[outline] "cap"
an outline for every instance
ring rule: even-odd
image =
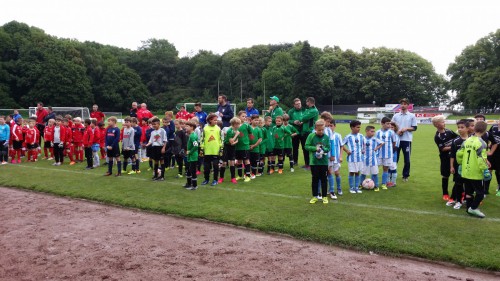
[[[271,96],[273,97],[270,97],[270,99],[275,100],[277,102],[279,102],[279,98],[275,96]]]
[[[408,99],[407,98],[403,98],[401,99],[400,99],[399,103],[403,103],[410,104]]]

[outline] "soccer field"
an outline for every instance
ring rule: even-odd
[[[0,167],[0,185],[16,187],[144,209],[158,212],[205,219],[249,227],[268,232],[279,232],[303,239],[392,255],[408,255],[493,270],[500,270],[497,240],[500,233],[500,198],[492,194],[485,199],[481,208],[487,218],[479,219],[468,216],[464,209],[458,210],[446,206],[441,197],[441,182],[438,152],[433,140],[435,129],[429,125],[420,125],[414,136],[410,182],[403,183],[399,178],[397,187],[378,192],[366,191],[362,194],[345,194],[327,205],[319,204],[309,205],[311,176],[309,172],[297,168],[295,173],[275,174],[258,178],[249,183],[239,182],[236,186],[226,182],[215,187],[201,187],[196,191],[186,191],[181,186],[186,179],[176,179],[177,169],[167,172],[166,182],[151,182],[149,173],[145,172],[146,163],[142,163],[142,175],[126,175],[118,178],[102,176],[106,168],[84,171],[85,163],[69,166],[53,167],[51,162],[41,160],[36,163],[25,163],[18,165],[7,165]],[[347,169],[345,164],[341,169],[343,190],[347,191]],[[349,130],[348,124],[339,124],[338,130],[344,137]],[[497,183],[494,177],[489,191],[494,191]],[[398,170],[400,176],[402,163]]]

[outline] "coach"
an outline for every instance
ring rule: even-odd
[[[319,116],[319,112],[315,105],[315,99],[312,97],[308,97],[306,100],[306,104],[307,108],[304,111],[300,120],[302,124],[301,138],[307,139],[308,135],[312,132],[315,126],[315,123]],[[305,164],[302,168],[309,169],[309,153],[304,153],[304,160]],[[304,140],[303,147],[304,147],[305,142]]]
[[[45,117],[50,113],[43,107],[43,103],[42,102],[38,102],[37,104],[37,108],[35,112],[36,118],[36,126],[39,131],[41,136],[40,141],[40,145],[42,142],[41,140],[43,136],[44,137],[45,122],[44,121]]]
[[[230,125],[230,120],[234,117],[234,113],[230,105],[227,100],[227,97],[221,93],[219,93],[218,98],[218,106],[217,108],[218,120],[221,120],[223,124],[223,127],[229,127]]]
[[[94,104],[92,108],[92,112],[90,113],[90,117],[96,119],[96,123],[99,124],[99,123],[104,121],[106,117],[104,113],[98,110],[98,105],[96,104]]]
[[[406,97],[400,100],[401,111],[393,116],[392,121],[398,125],[399,131],[397,132],[400,137],[400,145],[397,151],[398,155],[397,159],[399,163],[400,156],[400,152],[403,151],[404,159],[404,166],[402,176],[403,181],[407,182],[410,175],[410,163],[411,149],[412,139],[413,135],[412,132],[417,130],[417,123],[416,118],[414,114],[408,111],[409,101]]]
[[[298,162],[298,157],[299,145],[302,145],[302,151],[304,156],[309,153],[305,148],[305,142],[307,138],[307,134],[305,137],[301,134],[303,125],[301,121],[304,110],[302,106],[300,98],[294,98],[294,107],[289,110],[288,114],[290,118],[289,123],[297,129],[298,134],[292,138],[292,143],[293,151],[292,151],[294,163],[297,164]]]
[[[270,99],[269,103],[270,105],[269,110],[265,115],[266,117],[269,116],[272,118],[272,122],[273,126],[276,125],[275,121],[277,116],[283,116],[283,112],[282,108],[278,105],[279,101],[279,98],[275,96],[272,96]]]

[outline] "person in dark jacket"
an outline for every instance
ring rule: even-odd
[[[234,113],[230,105],[227,100],[227,97],[221,93],[219,93],[218,100],[219,104],[217,108],[218,120],[221,120],[223,124],[223,127],[229,127],[230,125],[230,119],[234,117]]]

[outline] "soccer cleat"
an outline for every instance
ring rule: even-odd
[[[4,165],[9,163],[5,161],[2,161],[1,164]]]
[[[457,202],[456,202],[454,206],[452,207],[457,210],[461,208],[462,204],[463,203]]]
[[[56,162],[51,165],[56,166],[57,166],[57,162]]]
[[[68,164],[71,165],[75,165],[77,163],[73,161],[72,161]]]
[[[158,177],[158,179],[157,177],[155,181],[164,181],[165,180],[164,177]]]
[[[115,177],[119,177],[123,175],[121,173],[117,173],[116,175],[115,173]]]
[[[242,177],[238,176],[235,178],[237,181],[243,179]]]
[[[322,196],[320,195],[318,195],[317,198],[318,200],[322,200]]]
[[[334,200],[337,200],[337,197],[335,193],[334,192],[330,192],[330,198]]]
[[[200,175],[201,173],[201,171],[197,171],[196,174],[196,175]]]
[[[328,204],[329,203],[328,198],[327,196],[326,196],[322,198],[322,203],[324,204]]]
[[[113,174],[109,172],[107,172],[103,175],[106,176],[110,176]]]
[[[358,190],[360,189],[356,190],[356,193],[361,194],[362,192],[362,190]]]
[[[151,171],[153,169],[151,167],[147,169],[147,171]]]
[[[499,196],[500,198],[500,190],[498,190],[496,194],[496,196]]]
[[[201,185],[206,185],[210,182],[207,180],[206,180],[202,182]]]
[[[21,159],[18,159],[17,162],[18,164],[21,163]]]
[[[316,197],[312,197],[312,199],[308,202],[311,204],[315,204],[318,200],[318,198]]]
[[[152,179],[154,181],[156,181],[157,177],[155,176],[153,176]]]
[[[283,172],[283,170],[282,169],[278,169],[278,174],[282,174]]]
[[[52,157],[50,157],[45,160],[53,160],[55,158]]]
[[[389,187],[393,187],[396,185],[392,182],[388,182],[386,186]]]
[[[291,168],[290,171],[291,172],[293,173],[294,172],[294,168]]]
[[[349,190],[351,194],[356,194],[356,191],[353,189],[351,189]]]
[[[446,195],[443,195],[442,199],[445,201],[451,200],[450,199],[449,195],[445,194]]]
[[[269,173],[270,175],[274,173],[274,169],[270,169]]]
[[[472,209],[470,206],[467,211],[468,214],[481,218],[484,218],[485,217],[484,213],[482,213],[478,208],[476,209]]]
[[[219,178],[218,183],[219,184],[223,183],[224,179],[225,178]]]
[[[256,176],[258,177],[262,176],[262,173],[257,173]]]
[[[237,184],[237,182],[236,178],[232,178],[231,181],[231,183],[236,184]]]
[[[17,163],[15,159],[14,158],[11,162],[12,164],[16,164]]]
[[[219,183],[218,182],[217,180],[213,180],[211,184],[211,186],[215,186]]]
[[[188,189],[192,187],[190,184],[187,183],[181,187]]]
[[[403,178],[403,182],[408,182],[409,179],[407,178]]]
[[[447,206],[451,206],[455,205],[455,201],[453,199],[449,199],[446,203],[445,205]]]
[[[388,186],[384,184],[381,185],[382,190],[387,190],[388,188]]]
[[[133,170],[127,173],[129,175],[136,174],[136,171]]]
[[[244,177],[244,182],[250,182],[251,180],[251,178],[247,176]]]
[[[193,186],[188,189],[194,191],[197,190],[197,186]]]
[[[139,170],[137,170],[136,173],[139,174],[142,172]]]
[[[377,187],[375,187],[374,190],[375,192],[379,192],[380,189]]]
[[[342,197],[343,193],[341,189],[339,189],[338,188],[337,193],[340,197],[341,195]]]
[[[183,178],[183,175],[181,174],[177,174],[176,178]]]
[[[257,177],[253,174],[251,174],[250,179],[255,179]]]
[[[89,170],[94,168],[93,167],[86,167],[85,170]]]

